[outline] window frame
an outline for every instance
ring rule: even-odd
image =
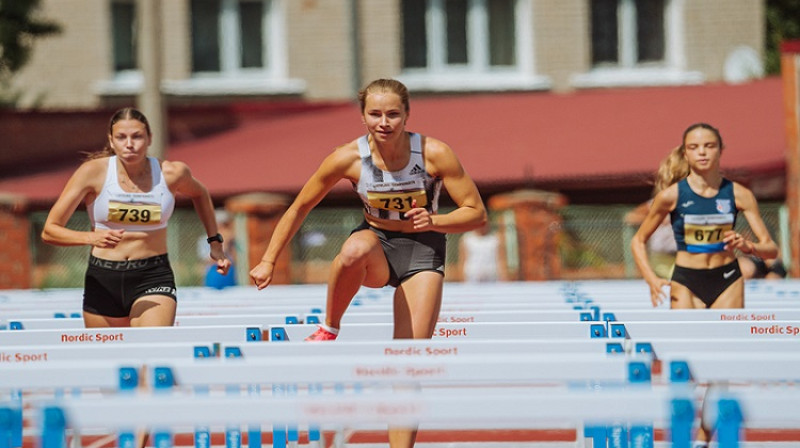
[[[705,81],[705,76],[700,72],[686,70],[685,42],[683,38],[683,14],[685,0],[664,0],[664,58],[660,61],[637,62],[637,30],[635,0],[618,0],[617,14],[619,18],[618,43],[618,64],[604,63],[596,65],[589,64],[590,68],[585,72],[571,76],[570,84],[576,88],[673,85],[700,84]],[[591,47],[587,53],[591,62]],[[591,26],[591,17],[585,22]],[[591,31],[588,31],[589,39],[591,46]],[[591,6],[587,10],[591,15]]]
[[[252,68],[231,67],[231,61],[224,62],[226,57],[239,60],[240,54],[235,42],[233,51],[229,51],[230,37],[220,43],[221,61],[221,70],[210,72],[191,72],[192,56],[190,47],[187,48],[186,59],[189,74],[187,79],[163,79],[161,85],[162,93],[179,96],[192,96],[302,94],[308,88],[304,80],[288,78],[288,52],[286,34],[287,0],[258,0],[264,3],[264,18],[262,28],[264,43],[264,67]],[[106,96],[127,95],[135,95],[143,91],[144,83],[142,71],[139,69],[114,73],[111,79],[95,83],[93,89],[96,94]],[[231,17],[225,18],[224,5],[236,3],[237,7],[232,10],[235,16],[238,12],[238,0],[221,0],[223,5],[220,14],[220,20],[228,20],[228,25],[221,24],[221,34],[225,34],[223,26],[231,26]],[[186,34],[192,33],[189,22]],[[238,18],[233,18],[238,25]]]
[[[446,91],[503,90],[543,90],[550,89],[552,84],[548,76],[536,75],[533,55],[533,0],[513,0],[515,21],[515,64],[508,66],[491,66],[489,50],[490,45],[489,34],[488,0],[467,0],[467,46],[468,62],[464,64],[447,64],[446,59],[446,18],[444,8],[444,0],[426,0],[425,8],[427,39],[427,66],[416,68],[402,67],[398,78],[413,90]]]

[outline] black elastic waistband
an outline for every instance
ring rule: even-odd
[[[161,265],[169,265],[168,254],[163,254],[143,259],[129,260],[107,260],[98,258],[92,255],[89,258],[89,265],[100,268],[117,271],[131,271]]]

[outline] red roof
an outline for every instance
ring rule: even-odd
[[[643,181],[670,149],[679,144],[683,130],[690,124],[701,120],[720,128],[726,147],[722,160],[722,168],[742,173],[783,172],[786,142],[781,79],[775,77],[737,85],[718,84],[698,86],[589,90],[566,94],[531,92],[448,96],[412,97],[409,130],[434,136],[450,144],[478,185],[542,185],[557,186],[561,183],[590,182],[608,183],[637,177]],[[296,193],[330,150],[364,132],[355,103],[315,111],[247,119],[237,128],[205,138],[170,146],[167,159],[187,161],[195,176],[207,186],[215,198],[255,191]],[[35,202],[54,202],[75,166],[56,171],[0,180],[0,191],[22,195]]]

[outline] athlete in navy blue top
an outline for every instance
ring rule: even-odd
[[[752,192],[742,185],[724,178],[720,171],[720,158],[723,147],[721,137],[717,129],[705,123],[691,125],[684,133],[683,144],[673,150],[661,165],[656,183],[656,194],[647,216],[632,240],[631,247],[637,266],[650,287],[652,304],[657,307],[664,299],[663,287],[670,285],[670,303],[672,308],[741,308],[744,304],[743,281],[734,250],[769,258],[777,257],[777,249],[759,213],[757,202]],[[646,243],[659,224],[669,214],[678,249],[671,281],[659,278],[650,267],[646,252]],[[750,240],[733,230],[738,212],[743,213],[756,240]]]
[[[720,172],[720,158],[723,146],[719,130],[705,123],[692,124],[684,133],[682,144],[673,150],[660,166],[655,188],[656,194],[647,216],[632,240],[631,249],[638,268],[649,286],[653,306],[658,306],[664,299],[663,287],[670,286],[670,308],[744,308],[744,281],[734,250],[764,258],[775,258],[779,252],[760,215],[756,199],[751,191],[742,185],[724,178]],[[667,215],[670,215],[672,227],[678,249],[671,281],[658,277],[650,266],[646,251],[647,241]],[[756,240],[750,240],[735,231],[735,220],[740,211],[745,217]],[[694,447],[706,447],[710,432],[702,420]]]
[[[664,301],[664,287],[669,286],[670,308],[744,308],[744,280],[734,251],[766,258],[775,258],[778,254],[778,247],[772,240],[759,211],[755,196],[747,187],[724,178],[720,172],[720,157],[723,149],[722,138],[716,128],[703,122],[691,125],[684,133],[682,144],[673,150],[660,166],[655,186],[656,194],[649,212],[631,241],[631,249],[638,268],[650,288],[650,299],[655,307]],[[667,215],[671,217],[672,228],[678,248],[671,281],[658,277],[650,266],[646,249],[647,241]],[[739,212],[743,214],[755,238],[751,240],[735,231],[736,217]],[[710,431],[702,420],[694,447],[706,447]]]

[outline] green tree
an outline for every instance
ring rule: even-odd
[[[13,103],[16,95],[9,91],[11,77],[27,63],[30,57],[34,42],[38,38],[58,33],[62,30],[58,23],[39,18],[36,14],[40,0],[0,0],[0,107],[4,103]]]
[[[800,39],[800,0],[767,0],[766,7],[766,54],[765,69],[768,74],[776,74],[780,73],[780,45],[782,41]]]

